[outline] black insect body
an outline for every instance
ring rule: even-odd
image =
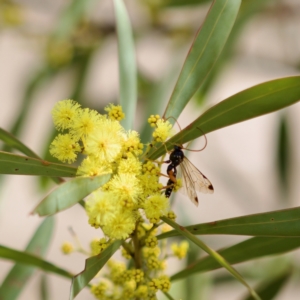
[[[169,160],[165,161],[165,163],[169,163],[167,170],[167,174],[169,177],[167,184],[167,188],[165,192],[165,196],[169,198],[173,190],[173,186],[176,181],[177,171],[176,167],[180,166],[183,183],[184,192],[195,205],[198,206],[198,199],[196,191],[204,193],[213,193],[214,191],[213,187],[210,181],[186,158],[182,150],[182,147],[175,145],[173,150],[170,155]]]
[[[174,146],[174,149],[170,155],[169,160],[165,161],[165,163],[169,163],[169,165],[167,169],[167,174],[169,177],[169,181],[168,179],[167,186],[168,186],[165,192],[165,196],[169,198],[170,197],[173,190],[173,186],[176,181],[177,171],[176,167],[183,161],[184,157],[184,156],[183,152],[179,146]]]

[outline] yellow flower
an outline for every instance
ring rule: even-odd
[[[155,127],[157,123],[158,120],[160,120],[160,116],[158,115],[150,115],[150,117],[148,119],[148,123],[149,123],[151,127]]]
[[[123,111],[122,112],[122,107],[119,105],[109,104],[109,105],[104,108],[104,109],[108,114],[108,115],[111,120],[115,120],[120,121],[125,118],[125,115]]]
[[[52,111],[52,115],[54,124],[57,130],[63,130],[71,128],[73,122],[76,118],[81,108],[80,109],[80,104],[79,104],[73,100],[67,99],[69,100],[63,100],[56,103]]]
[[[105,226],[103,226],[103,230],[105,234],[111,238],[118,239],[125,239],[131,234],[135,227],[136,220],[136,216],[132,211],[126,210],[119,210],[109,213],[109,214],[105,222]]]
[[[128,199],[133,201],[133,203],[137,203],[138,199],[138,198],[141,194],[142,190],[141,189],[140,183],[136,176],[132,174],[122,173],[123,174],[116,175],[110,180],[109,185],[111,192],[113,193],[121,199]]]
[[[62,252],[65,254],[69,254],[73,252],[74,250],[74,248],[72,244],[68,242],[64,242],[61,247]]]
[[[105,299],[105,294],[108,288],[107,284],[105,282],[101,282],[96,285],[92,285],[91,288],[91,293],[98,299]]]
[[[172,124],[168,121],[164,121],[163,119],[159,119],[156,124],[156,128],[154,132],[153,133],[153,137],[155,142],[163,142],[167,140],[172,134]]]
[[[86,137],[85,148],[85,154],[90,155],[97,157],[100,161],[107,162],[111,163],[117,158],[121,151],[123,145],[124,137],[123,133],[124,131],[122,127],[119,122],[108,119],[102,118],[104,119],[99,120],[97,128],[90,134]]]
[[[66,162],[71,163],[75,161],[77,157],[77,153],[81,151],[81,147],[79,145],[69,134],[64,134],[66,135],[59,134],[50,145],[50,154],[58,159],[63,162]]]
[[[150,248],[154,248],[158,245],[158,241],[156,237],[154,236],[148,236],[145,241],[146,246]]]
[[[168,292],[171,286],[170,280],[168,276],[164,275],[163,275],[159,277],[160,283],[161,285],[160,290],[164,292]]]
[[[89,224],[94,227],[97,228],[104,225],[107,217],[108,217],[109,213],[114,211],[115,209],[116,204],[119,200],[111,193],[107,192],[103,192],[99,190],[97,190],[90,195],[86,202],[86,211],[89,217]]]
[[[90,244],[91,251],[93,256],[96,255],[97,255],[103,251],[103,250],[107,248],[109,244],[106,240],[105,238],[97,239],[93,239]]]
[[[148,161],[144,164],[143,165],[142,169],[144,174],[152,175],[157,176],[160,174],[160,168],[153,163],[154,162]]]
[[[124,149],[125,153],[130,153],[130,152],[138,156],[139,155],[143,153],[143,145],[140,140],[138,132],[131,130],[130,129],[127,133],[124,143]]]
[[[120,159],[118,166],[118,172],[119,174],[124,173],[129,173],[135,175],[139,175],[141,172],[142,167],[141,163],[133,154],[129,153],[128,152],[127,158]]]
[[[82,138],[84,142],[85,137],[90,134],[96,129],[99,122],[102,116],[97,112],[97,111],[86,108],[85,109],[81,109],[78,111],[78,115],[74,119],[70,129],[70,133],[74,138],[78,140]]]
[[[151,195],[159,193],[161,189],[163,186],[159,181],[159,177],[155,175],[154,176],[152,175],[143,174],[143,175],[138,176],[143,193],[143,197],[146,198]]]
[[[147,298],[148,294],[148,286],[146,285],[139,285],[135,292],[135,296],[139,298]]]
[[[179,244],[173,243],[171,246],[171,250],[172,250],[174,255],[180,259],[186,257],[187,252],[189,248],[189,243],[187,241],[183,241]]]
[[[160,194],[156,194],[156,195],[151,196],[145,200],[144,205],[144,210],[147,218],[150,219],[159,219],[161,216],[166,215],[167,212],[169,207],[169,200],[165,196]]]
[[[101,162],[100,164],[99,160],[94,157],[89,156],[83,160],[80,166],[78,167],[77,172],[77,176],[97,176],[105,174],[109,174],[112,173],[112,170],[110,165],[104,162],[105,163]]]

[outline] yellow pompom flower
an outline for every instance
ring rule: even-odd
[[[156,195],[151,196],[145,200],[144,205],[144,210],[147,218],[150,219],[158,219],[162,216],[166,215],[168,211],[169,207],[169,200],[165,196],[160,194],[156,194]]]
[[[158,176],[160,173],[160,168],[153,163],[154,162],[148,161],[144,164],[143,165],[142,170],[144,174],[152,175],[154,176]]]
[[[86,210],[87,214],[89,217],[89,224],[93,227],[98,228],[104,225],[105,225],[106,218],[108,217],[109,213],[114,212],[116,204],[119,200],[111,193],[107,192],[103,192],[99,190],[97,190],[90,195],[86,202]]]
[[[178,179],[177,179],[175,183],[173,185],[173,192],[177,192],[182,186],[182,179],[180,178]]]
[[[81,108],[80,104],[73,100],[67,99],[69,100],[64,100],[57,102],[52,110],[52,115],[54,124],[57,130],[63,130],[71,128],[74,119],[76,119]]]
[[[146,246],[150,248],[154,248],[158,245],[158,241],[156,237],[154,236],[148,236],[145,240],[145,242]]]
[[[176,215],[173,211],[169,211],[166,216],[168,216],[166,217],[172,220],[175,221],[177,216]]]
[[[136,282],[132,280],[124,283],[123,288],[122,294],[120,299],[132,299],[134,297],[136,286]]]
[[[164,292],[168,292],[171,286],[170,279],[168,276],[164,275],[160,276],[159,278],[161,286],[159,289]]]
[[[113,260],[109,260],[107,264],[110,270],[110,272],[108,276],[112,281],[113,283],[118,284],[122,284],[124,279],[122,275],[126,271],[126,267],[124,263],[122,262],[117,262]]]
[[[150,117],[148,119],[148,123],[149,123],[151,127],[155,127],[157,123],[158,120],[160,120],[160,116],[158,115],[150,115]]]
[[[109,105],[104,108],[104,109],[108,114],[108,115],[111,120],[115,120],[120,121],[125,118],[125,115],[123,111],[121,106],[119,105],[109,104]]]
[[[135,131],[131,130],[130,129],[127,133],[124,143],[124,149],[125,153],[132,153],[138,156],[139,155],[143,153],[143,146],[144,146],[141,142],[139,137],[139,133]]]
[[[120,174],[125,173],[129,174],[138,175],[141,173],[142,165],[141,163],[133,154],[129,153],[127,154],[127,158],[120,159],[118,166],[118,173]]]
[[[132,211],[126,210],[118,210],[111,213],[109,213],[105,221],[105,226],[103,226],[103,230],[105,234],[111,238],[116,239],[125,239],[131,234],[135,227],[136,217],[136,216]]]
[[[142,187],[143,197],[146,198],[151,195],[159,193],[162,187],[163,187],[162,183],[159,182],[159,177],[155,175],[156,176],[144,174],[137,177],[139,178],[141,187]]]
[[[157,278],[153,278],[148,284],[149,290],[152,291],[157,292],[158,290],[162,288],[162,286],[160,280]]]
[[[172,134],[172,124],[168,121],[164,121],[163,119],[159,119],[156,124],[156,128],[152,134],[155,142],[163,142],[167,140]]]
[[[105,296],[106,292],[108,289],[107,283],[103,282],[101,282],[96,285],[92,285],[91,288],[91,293],[98,299],[105,299]]]
[[[132,272],[132,276],[135,281],[136,282],[138,283],[143,281],[144,279],[144,272],[140,269],[133,269]]]
[[[128,199],[133,201],[133,203],[137,203],[138,199],[142,192],[139,180],[138,179],[135,175],[126,173],[121,173],[123,174],[116,175],[111,179],[109,183],[109,187],[112,193],[113,193],[121,199]]]
[[[135,296],[138,298],[147,298],[148,294],[148,286],[146,285],[139,285],[135,292]]]
[[[174,255],[180,259],[186,257],[187,252],[189,248],[189,243],[187,241],[183,241],[179,244],[173,243],[171,246],[171,250],[172,250]]]
[[[75,161],[77,157],[77,153],[81,151],[81,147],[80,146],[73,138],[73,137],[68,134],[63,135],[59,134],[50,145],[50,154],[55,157],[59,160],[63,162],[66,162],[71,163]]]
[[[100,239],[93,239],[90,244],[91,251],[93,256],[96,255],[97,255],[103,251],[103,250],[107,248],[109,244],[104,237]]]
[[[77,172],[77,176],[96,176],[113,173],[110,165],[104,162],[99,162],[99,160],[94,157],[89,156],[83,160],[80,166],[78,167]]]
[[[95,156],[101,161],[107,162],[111,163],[117,158],[121,151],[123,145],[124,137],[123,133],[124,131],[123,127],[119,123],[119,122],[104,118],[99,120],[97,128],[90,134],[86,137],[85,146],[85,154]]]
[[[99,122],[104,116],[101,116],[97,111],[86,108],[78,110],[78,113],[71,125],[70,132],[71,135],[76,139],[83,139],[83,142],[85,137],[93,132],[97,127]]]
[[[62,252],[65,254],[69,254],[73,252],[74,250],[74,248],[72,244],[68,242],[64,242],[61,247]]]

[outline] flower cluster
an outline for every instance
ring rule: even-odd
[[[109,271],[106,280],[92,286],[91,291],[97,299],[130,299],[134,298],[147,299],[156,299],[155,293],[159,290],[166,292],[170,287],[170,280],[163,274],[166,264],[165,257],[161,255],[160,243],[155,236],[160,225],[160,217],[165,216],[175,219],[175,214],[169,210],[169,199],[165,197],[162,185],[159,181],[160,175],[160,167],[154,162],[143,159],[143,147],[138,132],[132,130],[127,131],[120,125],[120,120],[125,117],[121,107],[110,104],[105,108],[106,114],[100,114],[96,111],[81,107],[78,103],[72,100],[64,100],[56,104],[52,112],[54,124],[57,130],[61,132],[54,140],[50,147],[50,153],[61,161],[71,163],[76,161],[78,155],[82,156],[81,163],[78,167],[77,176],[99,176],[110,173],[110,180],[100,188],[96,190],[86,199],[85,206],[89,224],[96,229],[101,229],[105,237],[93,240],[91,244],[91,255],[97,255],[104,251],[114,240],[123,240],[122,254],[125,259],[133,260],[134,266],[128,268],[122,263],[112,261],[108,263]],[[154,142],[163,142],[171,136],[171,124],[157,116],[151,116],[149,120],[150,124],[155,127],[153,134]],[[64,244],[63,253],[73,252],[71,248]],[[161,232],[167,230],[162,227]]]

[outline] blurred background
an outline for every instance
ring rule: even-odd
[[[112,0],[24,0],[16,1],[0,0],[0,127],[12,133],[39,155],[48,160],[52,160],[47,150],[55,134],[51,118],[51,110],[57,101],[70,98],[80,102],[83,106],[97,109],[100,113],[109,102],[118,103],[118,70],[117,43]],[[190,159],[213,183],[215,190],[214,195],[199,195],[200,203],[197,210],[185,196],[178,194],[173,204],[180,225],[189,225],[245,215],[299,206],[300,146],[298,131],[300,120],[300,105],[296,104],[281,111],[216,131],[207,135],[208,145],[203,152],[188,154]],[[286,76],[299,75],[300,61],[300,2],[296,0],[244,0],[231,35],[217,64],[203,86],[197,93],[178,121],[182,129],[208,108],[231,95],[264,81]],[[138,104],[135,127],[141,134],[144,143],[149,142],[151,133],[145,125],[149,114],[162,114],[194,36],[204,19],[212,1],[196,0],[125,0],[132,24],[135,39],[138,68]],[[23,176],[1,176],[0,199],[0,244],[23,251],[41,221],[40,217],[29,215],[32,210],[54,185],[50,180]],[[62,255],[60,245],[67,240],[73,242],[69,227],[73,228],[83,245],[87,248],[92,238],[100,236],[99,232],[89,226],[87,217],[80,206],[76,206],[57,215],[55,231],[46,259],[74,273],[78,273],[84,269],[85,258],[82,254]],[[174,283],[170,294],[178,295],[178,299],[244,299],[246,289],[223,271],[214,271]],[[283,256],[271,257],[236,266],[252,286],[293,266],[293,271],[275,299],[299,299],[300,256],[298,250]],[[69,299],[70,280],[49,274],[47,280],[49,299]],[[202,236],[203,241],[216,250],[244,240],[249,237],[215,236]],[[42,272],[37,271],[18,299],[40,299],[40,285]],[[170,260],[168,266],[170,275],[183,268],[187,261]],[[14,264],[8,261],[0,260],[0,283]],[[94,299],[86,288],[76,299]],[[201,148],[205,140],[200,139],[191,146],[195,149]],[[193,261],[200,253],[194,253],[192,246],[188,261]],[[0,142],[1,150],[11,151]]]

